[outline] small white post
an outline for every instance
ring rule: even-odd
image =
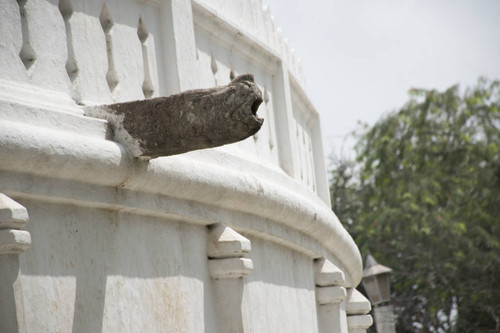
[[[244,282],[243,278],[253,270],[253,264],[252,260],[244,257],[251,251],[251,246],[250,241],[230,228],[220,224],[217,224],[209,227],[207,248],[208,264],[209,273],[213,281],[219,327],[219,332],[223,333],[228,332],[241,333],[248,332],[248,328],[245,305],[243,297],[244,291]]]
[[[316,295],[317,306],[318,328],[320,333],[333,332],[347,332],[347,324],[344,301],[347,295],[345,287],[346,283],[344,273],[336,266],[328,260],[323,258],[315,260],[315,273]]]
[[[26,208],[21,205],[4,194],[0,193],[0,296],[0,332],[15,332],[20,331],[19,320],[22,320],[22,305],[16,298],[16,286],[19,282],[19,254],[28,249],[31,243],[31,237],[29,232],[24,230],[18,230],[25,226],[28,220],[28,214]]]

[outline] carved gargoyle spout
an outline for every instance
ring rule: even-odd
[[[262,93],[254,82],[253,75],[249,74],[244,74],[237,77],[226,86],[197,90],[193,90],[170,96],[87,108],[85,113],[89,116],[105,119],[109,122],[114,132],[114,138],[132,152],[135,157],[152,158],[178,154],[194,150],[219,146],[240,141],[256,133],[262,127],[263,119],[257,117],[257,110],[262,101]]]

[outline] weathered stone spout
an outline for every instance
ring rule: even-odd
[[[257,110],[262,101],[262,95],[251,74],[244,74],[237,77],[226,86],[197,90],[193,90],[170,96],[87,108],[85,114],[95,117],[105,119],[109,122],[114,132],[114,138],[132,152],[135,157],[153,158],[163,156],[173,155],[199,149],[215,147],[240,141],[256,133],[262,127],[263,119],[256,117]]]

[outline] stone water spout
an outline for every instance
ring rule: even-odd
[[[263,119],[257,117],[257,110],[262,101],[262,94],[255,83],[252,73],[238,76],[227,85],[208,89],[192,90],[169,96],[100,106],[88,107],[86,111],[86,115],[103,119],[108,121],[114,133],[114,139],[131,151],[134,157],[149,158],[179,154],[194,150],[220,146],[242,140],[256,133],[262,127]]]

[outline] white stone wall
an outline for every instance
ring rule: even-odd
[[[318,114],[307,97],[301,64],[275,24],[270,11],[257,0],[168,0],[0,0],[0,193],[0,332],[288,332],[359,331],[369,326],[369,303],[352,289],[360,282],[362,267],[358,248],[330,209]],[[266,120],[259,133],[237,144],[145,161],[136,160],[112,138],[107,122],[84,115],[85,106],[164,96],[187,90],[227,84],[233,75],[251,72],[265,99],[257,113]]]

